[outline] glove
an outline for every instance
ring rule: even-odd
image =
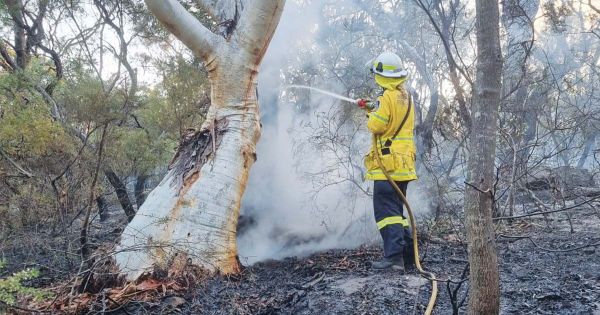
[[[370,111],[374,108],[372,103],[370,100],[366,99],[358,99],[357,102],[358,107],[365,110]]]

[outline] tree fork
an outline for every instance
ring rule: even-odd
[[[130,279],[134,279],[156,268],[167,270],[181,264],[176,261],[182,259],[206,270],[228,274],[239,272],[240,266],[237,257],[236,231],[241,200],[247,183],[249,170],[256,158],[255,150],[260,134],[259,110],[256,92],[258,68],[276,28],[285,2],[281,0],[249,0],[239,7],[244,9],[234,14],[240,17],[234,28],[229,30],[231,36],[222,37],[210,31],[175,0],[146,0],[146,4],[167,29],[189,47],[196,56],[203,60],[208,73],[211,86],[211,103],[206,120],[197,132],[191,132],[185,136],[171,164],[167,175],[149,195],[123,233],[115,257],[120,270]],[[235,8],[221,7],[221,11],[229,9],[239,10]],[[221,12],[217,16],[229,15]]]

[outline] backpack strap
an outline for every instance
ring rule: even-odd
[[[396,137],[399,133],[405,124],[411,111],[412,107],[412,96],[409,91],[408,93],[407,91],[409,98],[408,108],[406,113],[401,123],[393,136],[385,142],[384,146],[386,147],[390,147],[392,144],[392,139]]]

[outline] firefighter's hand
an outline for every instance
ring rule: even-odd
[[[371,101],[367,99],[358,99],[357,102],[358,107],[365,110],[370,111],[373,109],[373,105]]]

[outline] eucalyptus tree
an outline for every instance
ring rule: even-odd
[[[236,243],[236,229],[241,199],[247,182],[249,170],[256,158],[255,149],[260,133],[259,110],[256,91],[256,79],[261,61],[268,47],[279,21],[285,1],[281,0],[217,1],[199,1],[200,8],[215,20],[221,27],[215,30],[214,25],[205,26],[179,2],[174,0],[146,0],[147,6],[168,30],[190,48],[194,54],[204,62],[211,88],[211,104],[204,122],[197,131],[190,131],[184,135],[179,148],[164,179],[148,196],[145,202],[124,231],[115,257],[121,271],[134,278],[157,266],[165,268],[173,263],[189,261],[208,270],[217,270],[223,273],[234,273],[239,271]]]

